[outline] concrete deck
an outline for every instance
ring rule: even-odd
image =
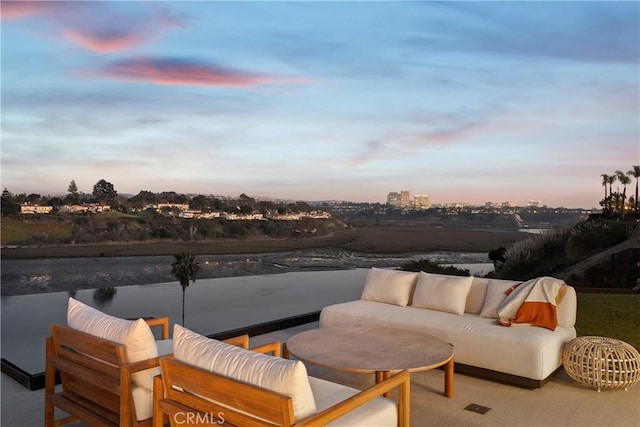
[[[453,398],[443,397],[444,374],[442,369],[412,374],[411,399],[411,426],[603,426],[640,426],[640,384],[626,391],[622,390],[596,392],[573,381],[563,372],[559,372],[542,389],[528,390],[459,374],[455,375],[455,393]],[[44,390],[30,391],[3,374],[1,389],[1,415],[0,424],[4,427],[18,427],[43,425]],[[373,384],[373,375],[351,374],[321,369],[308,365],[308,372],[312,375],[361,389]],[[290,335],[318,326],[313,323],[251,338],[252,345],[278,340],[285,342]],[[490,408],[485,414],[475,413],[465,409],[470,403]]]

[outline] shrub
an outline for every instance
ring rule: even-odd
[[[523,240],[516,242],[507,249],[504,255],[505,260],[497,274],[499,278],[515,280],[526,280],[543,275],[548,274],[566,264],[565,249],[568,234],[565,230],[555,229],[544,233],[533,235]]]
[[[470,276],[469,270],[465,269],[461,269],[454,266],[444,266],[426,259],[420,259],[422,260],[408,261],[400,266],[400,270],[405,271],[423,272],[439,274],[444,274],[460,276]]]
[[[565,250],[567,260],[571,263],[576,262],[596,252],[616,245],[622,242],[628,238],[627,231],[627,227],[625,223],[610,221],[599,221],[588,221],[580,223],[570,230]]]

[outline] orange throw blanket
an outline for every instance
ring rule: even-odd
[[[521,284],[509,292],[507,297],[498,308],[498,324],[505,326],[511,326],[512,323],[523,324],[527,324],[546,328],[551,330],[555,330],[557,326],[557,318],[556,305],[561,302],[566,292],[567,286],[564,281],[551,277],[540,277],[528,281]]]

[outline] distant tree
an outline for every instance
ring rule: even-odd
[[[110,204],[115,203],[117,197],[117,193],[114,188],[113,184],[103,179],[101,179],[94,185],[92,194],[99,203]]]
[[[169,203],[178,203],[182,204],[187,202],[188,199],[187,196],[183,194],[179,194],[174,191],[165,192],[158,194],[158,202]]]
[[[129,199],[129,203],[133,206],[141,209],[150,204],[157,204],[158,196],[154,193],[149,191],[141,190],[138,194],[134,196]]]
[[[613,195],[612,186],[615,181],[616,181],[617,177],[615,174],[611,174],[613,175],[607,175],[606,179],[609,186],[609,193],[607,201],[608,205],[608,213],[611,214],[613,213]]]
[[[210,207],[211,203],[211,201],[209,197],[202,195],[198,195],[194,197],[193,197],[190,202],[189,204],[191,209],[205,211]]]
[[[501,266],[505,261],[506,248],[504,247],[499,247],[499,248],[489,251],[488,256],[488,257],[494,264],[494,268],[497,272],[499,270]]]
[[[20,213],[20,204],[12,194],[5,188],[2,193],[1,200],[1,215],[14,215]]]
[[[56,211],[63,205],[63,201],[61,198],[57,197],[52,197],[52,198],[48,200],[47,204],[49,205],[47,206],[52,206]]]
[[[238,203],[241,207],[244,206],[248,206],[252,208],[254,207],[255,203],[255,199],[248,196],[244,193],[242,193],[239,197]]]
[[[269,211],[274,211],[277,209],[277,205],[274,202],[270,201],[262,201],[258,202],[257,207],[263,214],[267,213]]]
[[[621,216],[624,220],[625,215],[626,191],[626,187],[631,181],[630,177],[626,175],[626,174],[619,170],[615,172],[618,180],[623,186],[622,200],[621,209]]]
[[[638,181],[640,177],[640,165],[634,165],[632,170],[630,170],[626,173],[630,176],[635,178],[636,180],[635,192],[634,207],[634,212],[637,216],[638,215],[639,211],[639,206],[638,202],[639,190]]]
[[[610,176],[607,174],[601,174],[602,180],[602,184],[604,188],[604,203],[603,208],[606,212],[610,210],[610,205],[608,205],[607,200],[608,202],[607,185],[609,184],[609,180]]]
[[[195,260],[195,255],[187,251],[182,252],[174,255],[175,260],[172,264],[172,273],[178,280],[182,288],[182,326],[185,325],[184,319],[185,305],[185,293],[190,281],[195,282],[200,266]]]
[[[77,194],[78,192],[78,188],[76,184],[75,180],[72,179],[67,189],[68,193],[73,194]]]
[[[75,180],[71,180],[67,190],[69,194],[65,197],[65,203],[70,204],[79,204],[80,202],[80,195],[78,192],[78,188],[76,184]]]

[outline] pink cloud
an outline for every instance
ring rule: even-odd
[[[67,40],[91,51],[102,54],[130,48],[140,44],[146,41],[148,37],[142,34],[127,33],[114,31],[110,32],[96,33],[92,34],[75,29],[62,29],[63,37]]]
[[[101,54],[130,49],[161,35],[170,28],[183,27],[187,24],[182,18],[172,15],[170,11],[165,8],[159,8],[152,4],[151,10],[143,10],[137,14],[126,13],[113,5],[103,2],[11,1],[2,0],[1,11],[1,20],[18,19],[42,16],[50,23],[49,31],[55,32],[57,37],[93,52]]]
[[[164,85],[190,85],[228,87],[235,87],[239,88],[265,84],[294,83],[304,83],[309,81],[304,79],[283,77],[263,74],[256,74],[226,69],[211,65],[188,61],[171,59],[135,58],[113,63],[95,71],[84,72],[85,75],[124,81],[143,82]]]
[[[34,16],[49,12],[51,9],[51,5],[49,2],[33,1],[3,1],[0,5],[0,20],[20,19],[32,16]]]

